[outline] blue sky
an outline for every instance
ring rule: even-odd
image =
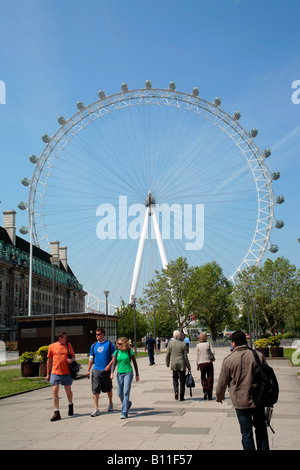
[[[265,257],[284,256],[300,268],[299,192],[300,104],[292,103],[292,83],[300,78],[300,46],[299,23],[300,4],[298,0],[281,1],[229,0],[154,0],[150,2],[141,0],[88,0],[84,2],[76,0],[2,0],[0,4],[1,27],[0,32],[0,79],[5,85],[5,104],[0,104],[0,143],[1,159],[0,190],[1,210],[17,209],[18,201],[27,199],[28,191],[21,184],[21,177],[31,177],[34,168],[28,159],[30,154],[39,155],[45,146],[41,139],[43,132],[52,135],[58,130],[57,116],[61,114],[68,118],[77,112],[76,103],[81,99],[86,105],[97,100],[98,89],[103,89],[108,94],[118,93],[122,82],[126,82],[131,89],[144,87],[145,79],[151,79],[154,88],[167,88],[170,81],[175,81],[178,90],[189,93],[198,85],[201,98],[211,102],[217,95],[222,98],[221,108],[230,114],[238,109],[242,112],[241,125],[248,130],[257,127],[259,132],[254,142],[262,149],[271,148],[272,154],[267,163],[270,171],[280,171],[282,177],[273,184],[275,195],[285,195],[285,203],[275,208],[276,219],[283,219],[286,225],[280,230],[273,229],[271,241],[280,247],[276,256],[266,253]],[[17,226],[27,224],[26,215],[18,210]]]

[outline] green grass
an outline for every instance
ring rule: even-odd
[[[16,369],[2,370],[0,372],[0,397],[3,397],[43,387],[48,386],[48,384],[43,377],[29,378],[25,378],[21,377],[21,367]]]

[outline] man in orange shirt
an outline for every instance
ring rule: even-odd
[[[59,387],[60,383],[64,385],[67,397],[69,401],[68,410],[68,414],[69,416],[73,415],[73,396],[71,388],[72,383],[72,379],[70,372],[69,364],[75,360],[75,355],[71,344],[67,340],[67,332],[60,332],[58,335],[58,342],[49,345],[47,365],[47,381],[49,381],[52,386],[54,410],[54,414],[50,421],[55,421],[61,419],[59,408]]]

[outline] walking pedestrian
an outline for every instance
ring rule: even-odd
[[[73,395],[71,387],[73,381],[70,372],[69,364],[75,360],[75,354],[71,344],[68,341],[68,337],[66,332],[63,331],[58,333],[57,342],[50,344],[47,357],[47,374],[46,379],[52,386],[52,391],[54,410],[54,414],[50,420],[51,421],[56,421],[61,419],[59,407],[59,385],[61,384],[65,387],[65,391],[68,399],[68,415],[72,416],[74,412],[73,401]]]
[[[130,400],[130,396],[131,386],[133,378],[133,369],[131,365],[131,360],[133,364],[135,369],[136,381],[139,381],[139,376],[138,367],[134,353],[130,347],[129,341],[126,337],[122,337],[117,340],[117,345],[118,349],[114,353],[110,376],[111,380],[113,380],[115,367],[117,366],[117,375],[118,395],[120,399],[122,404],[121,415],[121,419],[126,419],[128,416],[128,412],[132,405],[132,403]]]
[[[256,407],[251,398],[250,390],[251,388],[253,371],[255,364],[255,359],[251,349],[248,346],[246,336],[242,331],[235,331],[232,335],[233,350],[230,355],[225,358],[222,365],[216,389],[217,402],[223,403],[226,387],[228,386],[232,403],[235,408],[240,427],[242,438],[243,450],[255,450],[255,445],[253,435],[253,426],[255,429],[257,450],[269,450],[269,446],[267,430],[264,411],[264,407]],[[261,362],[267,362],[261,353],[257,352]]]
[[[113,411],[113,403],[112,399],[113,395],[112,386],[112,381],[110,377],[110,370],[112,362],[112,357],[115,350],[114,344],[105,339],[105,328],[98,328],[96,331],[96,342],[91,346],[89,359],[87,373],[87,377],[90,378],[90,370],[93,365],[91,381],[95,410],[91,413],[91,417],[95,417],[100,415],[99,402],[100,393],[102,392],[107,394],[109,400],[108,411]]]
[[[155,364],[154,357],[154,349],[156,353],[157,352],[156,343],[155,339],[153,337],[151,332],[149,335],[149,336],[146,341],[145,346],[145,352],[148,348],[149,365],[153,365]]]
[[[167,367],[170,367],[173,372],[173,387],[175,395],[175,399],[178,400],[179,388],[178,382],[180,382],[180,401],[184,401],[185,389],[185,381],[186,369],[191,370],[190,362],[187,355],[186,344],[180,340],[180,331],[175,330],[173,334],[173,340],[170,341],[168,347],[166,354],[166,363]]]
[[[212,395],[214,379],[214,372],[213,363],[211,359],[211,354],[215,355],[211,346],[207,341],[207,333],[201,333],[199,337],[199,342],[196,347],[196,360],[197,370],[200,370],[200,377],[204,395],[205,400],[212,400]]]
[[[189,353],[190,341],[189,337],[187,336],[189,335],[185,335],[184,342],[186,345],[187,353]]]

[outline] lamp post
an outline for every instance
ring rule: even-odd
[[[32,265],[33,255],[32,234],[33,212],[29,211],[27,202],[19,202],[17,207],[21,210],[28,210],[29,212],[29,228],[28,226],[24,226],[20,227],[20,232],[23,234],[27,234],[29,230],[30,236],[30,242],[29,263],[29,276],[28,297],[28,316],[31,316],[32,306]],[[24,182],[23,180],[23,184],[26,185]]]
[[[52,313],[51,326],[51,342],[52,344],[55,340],[55,302],[56,298],[55,294],[56,284],[56,270],[59,266],[59,258],[55,256],[51,256],[50,259],[53,269],[53,285],[52,283],[53,291]]]
[[[155,312],[156,304],[154,301],[153,305],[154,321],[154,333],[155,345],[156,343],[156,317]],[[155,349],[155,355],[157,354],[156,347]]]
[[[252,342],[251,325],[250,318],[249,305],[248,288],[249,287],[248,283],[244,283],[244,285],[246,293],[247,310],[248,322],[249,336],[250,346],[252,349]]]
[[[106,327],[105,329],[107,337],[108,339],[108,299],[109,291],[107,290],[105,291],[104,292],[104,293],[106,297]]]
[[[131,305],[133,306],[134,310],[134,343],[135,353],[135,357],[137,356],[137,352],[136,339],[136,299],[137,301],[136,297],[132,297],[132,301]]]

